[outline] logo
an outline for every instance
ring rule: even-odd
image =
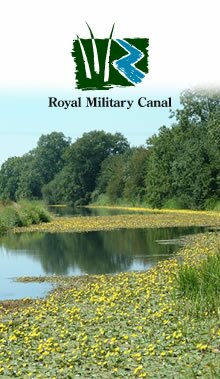
[[[87,23],[91,37],[87,39],[83,39],[78,36],[73,42],[72,56],[76,65],[76,88],[83,90],[107,90],[116,87],[125,87],[134,86],[142,82],[145,76],[148,72],[148,52],[147,50],[149,42],[148,38],[134,38],[112,39],[114,27],[113,25],[109,38],[103,39],[95,38],[90,26]]]

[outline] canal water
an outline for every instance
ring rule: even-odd
[[[161,260],[169,258],[173,254],[180,248],[182,238],[187,235],[202,232],[205,228],[193,227],[181,228],[140,229],[126,229],[110,231],[101,231],[77,233],[28,233],[0,236],[0,300],[7,299],[15,299],[27,297],[40,297],[45,295],[53,286],[48,283],[17,283],[14,279],[21,276],[70,275],[99,274],[114,274],[119,272],[132,271],[140,271],[147,270]],[[75,214],[75,210],[56,208],[58,215],[79,215],[79,209]],[[99,215],[96,210],[83,209],[80,214],[89,215]],[[105,209],[100,214],[111,214],[113,213]]]

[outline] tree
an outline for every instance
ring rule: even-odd
[[[198,124],[205,123],[212,119],[216,113],[220,108],[220,91],[212,89],[213,90],[198,90],[187,90],[182,92],[180,96],[180,103],[183,107],[181,109],[177,109],[173,115],[175,116],[178,123],[183,129],[189,127],[193,124]]]
[[[22,169],[20,173],[19,180],[19,184],[16,191],[16,199],[37,199],[41,198],[41,188],[40,184],[41,182],[39,174],[37,170],[35,170],[34,160],[35,158],[35,149],[33,149],[33,150],[26,154],[22,156]]]
[[[219,197],[220,159],[220,148],[219,144],[220,124],[220,93],[216,91],[211,92],[203,91],[185,91],[181,96],[182,109],[177,110],[175,114],[178,122],[169,129],[164,127],[159,130],[158,136],[154,136],[148,140],[149,148],[149,157],[146,181],[147,194],[149,201],[152,206],[161,207],[170,199],[174,199],[180,206],[188,208],[203,208],[207,200],[216,196]]]
[[[101,194],[103,191],[108,196],[109,200],[112,204],[123,197],[124,186],[125,184],[126,161],[129,156],[129,150],[128,152],[120,155],[110,156],[103,162],[101,170],[97,182],[98,183],[97,188],[98,193]]]
[[[18,157],[10,158],[2,165],[0,172],[0,197],[14,200],[22,198],[34,199],[38,199],[42,197],[42,186],[51,181],[55,176],[64,166],[65,162],[64,157],[64,153],[70,144],[70,139],[65,137],[63,133],[54,132],[47,135],[42,135],[39,140],[36,148],[19,158]]]
[[[64,153],[70,144],[70,138],[65,137],[63,133],[59,132],[53,132],[49,134],[41,136],[38,142],[37,147],[35,150],[35,153],[33,165],[34,170],[39,174],[39,178],[41,186],[50,182],[54,178],[57,173],[61,171],[65,164]]]
[[[18,188],[20,180],[20,176],[23,168],[22,165],[22,158],[17,157],[13,157],[11,158],[10,158],[2,164],[0,172],[0,198],[3,199],[10,199],[14,201],[16,200],[16,192]]]
[[[137,203],[142,202],[146,192],[145,187],[145,180],[147,171],[148,153],[147,149],[143,147],[133,148],[131,153],[130,158],[127,163],[127,170],[125,182],[124,192],[123,194],[125,198],[129,202]]]
[[[173,197],[171,171],[173,162],[177,153],[177,144],[174,144],[174,134],[173,129],[170,129],[165,127],[160,128],[158,136],[154,135],[147,142],[149,155],[147,165],[147,173],[145,181],[146,191],[147,200],[151,206],[160,208],[166,200]]]
[[[94,190],[96,185],[96,181],[100,171],[102,163],[106,157],[121,154],[129,148],[128,142],[122,134],[118,133],[113,134],[102,131],[92,131],[88,133],[84,133],[82,137],[77,139],[75,143],[73,143],[66,153],[66,159],[68,162],[68,171],[71,173],[69,179],[72,183],[72,188],[68,195],[68,201],[74,203],[77,201],[80,203],[88,203],[91,198],[91,194]]]

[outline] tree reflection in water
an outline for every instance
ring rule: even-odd
[[[4,247],[10,257],[14,255],[18,256],[25,253],[30,259],[40,261],[43,270],[43,274],[50,275],[52,274],[61,275],[73,274],[76,270],[78,274],[94,274],[115,273],[135,269],[135,261],[138,269],[146,269],[155,264],[158,260],[165,259],[179,248],[179,244],[158,244],[156,240],[166,240],[177,239],[184,235],[201,232],[204,228],[194,227],[189,228],[132,229],[128,229],[109,231],[102,231],[83,233],[58,233],[54,234],[46,233],[31,233],[17,234],[5,236],[0,239],[0,246]]]

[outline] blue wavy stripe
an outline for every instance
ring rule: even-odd
[[[114,61],[114,65],[116,69],[118,69],[122,74],[124,76],[131,82],[135,84],[137,84],[141,82],[145,76],[145,74],[134,66],[134,64],[138,62],[144,55],[141,51],[126,41],[120,39],[116,39],[119,45],[123,47],[124,49],[128,51],[128,55],[124,56],[118,60]]]

